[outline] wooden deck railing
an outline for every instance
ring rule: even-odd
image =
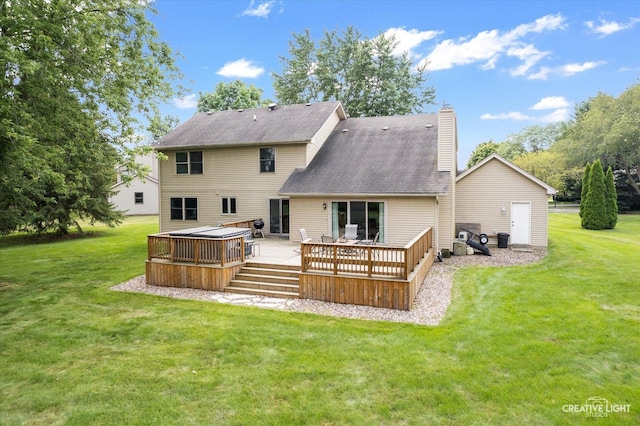
[[[238,221],[234,222],[230,222],[222,224],[221,226],[225,227],[246,228],[252,229],[254,221],[259,219],[249,219],[251,220]]]
[[[228,263],[237,261],[244,262],[245,258],[245,241],[244,237],[236,237],[224,239],[218,239],[172,236],[165,234],[148,235],[148,260],[157,259],[167,260],[171,262],[183,262],[197,264],[218,264],[223,267]]]
[[[330,272],[335,275],[343,273],[365,275],[369,277],[377,276],[407,279],[409,275],[419,263],[432,246],[432,228],[427,228],[417,235],[413,240],[403,247],[396,247],[375,245],[328,243],[318,243],[307,240],[301,243],[301,272],[314,271]]]

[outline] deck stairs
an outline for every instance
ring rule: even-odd
[[[281,265],[257,263],[247,263],[236,275],[234,279],[231,280],[230,285],[225,288],[225,292],[256,295],[271,297],[286,298],[299,298],[299,277],[300,267],[291,265]]]

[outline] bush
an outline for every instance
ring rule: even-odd
[[[617,221],[618,210],[617,199],[617,195],[612,169],[609,165],[604,181],[605,185],[605,199],[606,205],[605,205],[607,217],[606,229],[611,229],[615,228]]]
[[[588,188],[585,199],[583,199],[581,204],[582,208],[582,227],[586,229],[597,230],[606,229],[609,222],[607,214],[605,192],[605,176],[600,161],[596,160],[592,165],[589,173],[588,184]]]

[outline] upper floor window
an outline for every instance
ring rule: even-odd
[[[198,212],[197,202],[197,198],[171,198],[170,200],[171,220],[197,220]]]
[[[203,151],[191,151],[189,152],[177,152],[175,157],[176,161],[176,174],[203,174]]]
[[[271,147],[269,148],[260,148],[260,172],[265,173],[271,173],[275,172],[275,147]]]
[[[143,204],[143,192],[135,192],[134,195],[135,204]]]

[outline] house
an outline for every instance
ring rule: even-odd
[[[458,232],[463,227],[495,237],[500,232],[512,234],[512,243],[543,246],[547,245],[546,196],[554,190],[499,156],[492,156],[465,173],[457,174],[457,128],[455,110],[444,107],[434,114],[405,116],[349,118],[339,101],[200,113],[159,140],[154,147],[169,159],[159,164],[160,233],[148,236],[147,284],[303,298],[409,310],[438,251],[452,250]],[[281,271],[280,265],[251,265],[245,260],[251,243],[237,233],[243,230],[227,230],[229,238],[214,238],[221,226],[247,228],[258,218],[263,219],[266,233],[299,242],[300,264],[287,266],[296,270]],[[321,236],[338,238],[346,234],[348,224],[356,236],[326,243]],[[360,244],[377,238],[379,245]],[[302,228],[311,239],[302,236]]]
[[[159,165],[160,229],[164,232],[204,225],[214,225],[256,218],[264,218],[267,233],[300,241],[298,229],[305,228],[310,236],[330,235],[338,237],[344,234],[346,224],[358,224],[359,239],[370,239],[377,233],[382,244],[404,245],[426,226],[434,229],[434,245],[437,250],[451,249],[461,224],[474,224],[478,230],[491,236],[500,232],[511,233],[511,243],[539,246],[547,246],[546,197],[554,192],[552,188],[495,154],[457,176],[457,129],[455,111],[446,107],[434,114],[405,116],[348,118],[340,102],[322,102],[198,114],[159,140],[154,147],[169,157]]]
[[[128,185],[123,178],[130,173],[123,165],[116,168],[116,182],[109,188],[115,193],[110,197],[110,201],[116,206],[116,210],[124,211],[126,215],[157,215],[159,211],[158,165],[158,161],[154,153],[153,154],[137,157],[136,162],[145,166],[149,169],[149,174],[144,178],[134,176]]]

